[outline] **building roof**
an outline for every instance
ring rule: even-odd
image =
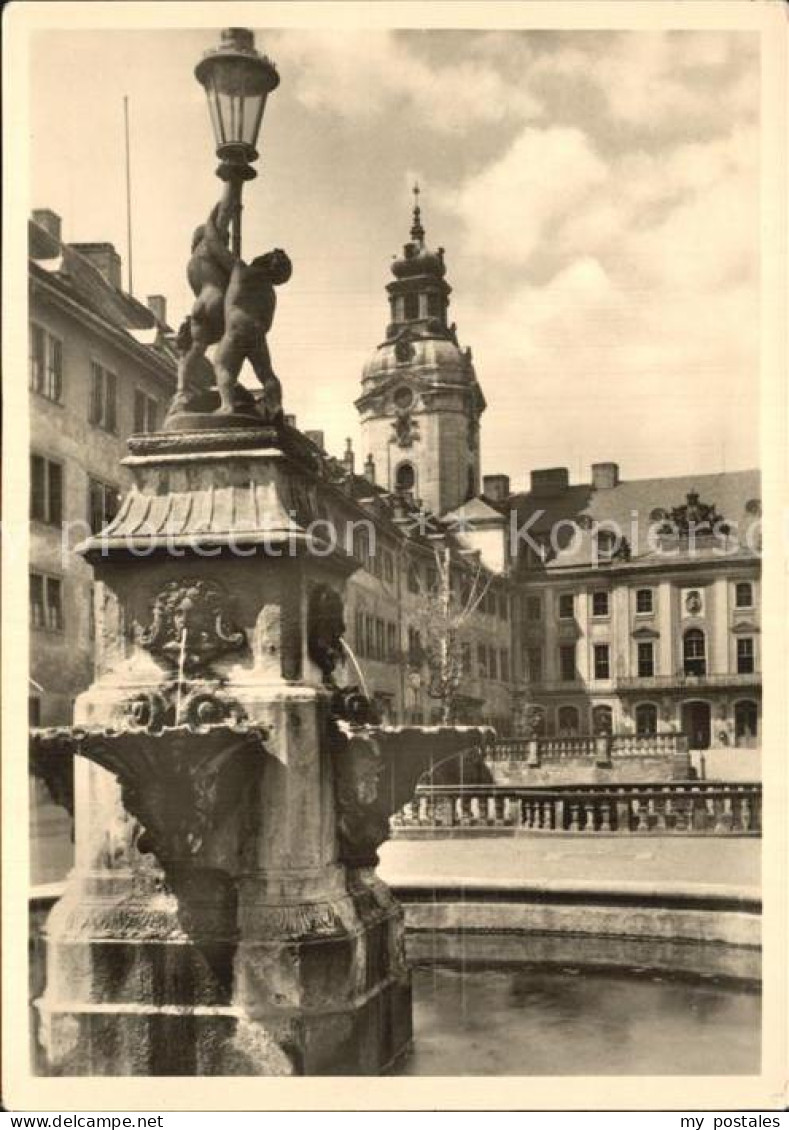
[[[61,242],[32,219],[28,225],[28,240],[31,276],[47,282],[66,298],[101,320],[114,331],[121,331],[131,345],[142,348],[151,360],[159,360],[174,372],[177,356],[173,345],[169,339],[170,327],[161,327],[150,309],[136,298],[111,284],[91,261],[72,246]]]
[[[619,542],[615,564],[668,562],[688,556],[685,523],[695,524],[696,536],[693,558],[720,559],[725,542],[727,556],[756,556],[760,547],[761,484],[759,470],[750,470],[623,481],[609,487],[597,488],[590,484],[573,485],[548,496],[532,491],[514,494],[501,504],[490,504],[516,516],[519,530],[528,522],[528,532],[546,545],[545,571],[550,572],[569,567],[587,566],[597,563],[596,535],[601,531],[611,531]]]

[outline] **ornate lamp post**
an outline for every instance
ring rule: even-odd
[[[253,32],[244,28],[230,28],[222,30],[220,46],[208,51],[196,66],[194,74],[206,91],[220,165],[216,174],[233,185],[236,204],[232,232],[232,247],[234,254],[241,257],[241,193],[243,182],[254,178],[257,172],[250,166],[258,157],[256,146],[268,95],[279,85],[279,76],[273,63],[255,50]]]

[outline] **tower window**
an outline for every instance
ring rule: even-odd
[[[440,295],[434,293],[429,293],[427,296],[427,306],[428,316],[433,317],[440,317],[442,311]]]
[[[395,489],[398,491],[410,491],[414,489],[415,483],[415,472],[412,464],[405,462],[399,465],[396,470],[395,481]]]
[[[404,296],[404,316],[407,321],[419,318],[419,296],[415,293],[409,293]]]

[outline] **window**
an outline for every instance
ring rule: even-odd
[[[496,648],[490,647],[488,650],[488,674],[490,679],[497,680],[499,676],[498,671],[498,660]]]
[[[572,706],[561,706],[558,712],[558,736],[563,737],[575,737],[579,735],[580,730],[579,713],[576,707]]]
[[[359,656],[364,656],[364,618],[361,610],[356,610],[354,616],[354,634],[355,646]]]
[[[605,705],[599,705],[593,708],[592,715],[593,734],[597,735],[610,735],[613,731],[613,718],[612,707]]]
[[[442,309],[441,299],[439,295],[431,292],[427,296],[427,308],[428,316],[433,317],[440,317]]]
[[[409,626],[408,631],[408,660],[410,665],[416,667],[421,665],[423,656],[422,651],[421,638],[419,630]]]
[[[509,651],[506,649],[501,649],[499,667],[501,680],[507,683],[510,679],[510,672]]]
[[[527,649],[526,656],[527,676],[530,681],[535,682],[539,682],[542,677],[542,649],[539,647],[531,647]]]
[[[31,573],[29,580],[29,597],[30,625],[34,628],[43,628],[45,620],[44,589],[44,577],[36,573]]]
[[[574,594],[570,593],[562,593],[559,597],[559,610],[558,614],[560,619],[570,619],[574,618]]]
[[[683,641],[684,673],[691,676],[702,676],[706,674],[705,638],[703,631],[699,629],[690,629],[685,634]]]
[[[96,426],[113,433],[117,431],[117,376],[93,360],[91,364],[91,380],[89,421]]]
[[[649,678],[654,676],[654,644],[650,641],[648,642],[639,642],[637,652],[638,674],[638,678]]]
[[[396,624],[388,622],[386,626],[386,639],[387,655],[390,660],[396,659],[397,655]]]
[[[468,641],[461,642],[461,666],[462,674],[468,676],[472,675],[472,652],[471,645]]]
[[[653,704],[647,703],[637,705],[635,713],[636,729],[637,735],[648,735],[657,733],[657,707]]]
[[[609,530],[599,530],[596,535],[595,540],[596,554],[598,561],[610,561],[614,554],[616,546],[615,537],[613,532]]]
[[[574,681],[576,677],[576,647],[573,643],[572,645],[564,645],[559,648],[560,668],[560,673],[562,681]]]
[[[539,622],[542,618],[542,598],[539,596],[528,596],[526,604],[527,621],[531,622]]]
[[[62,525],[63,492],[63,470],[61,464],[37,455],[31,455],[30,466],[30,519],[53,525]]]
[[[30,623],[33,628],[44,628],[51,631],[62,631],[64,626],[63,614],[62,579],[31,572],[30,579],[29,601],[30,605]]]
[[[404,301],[404,316],[406,320],[411,320],[419,317],[419,295],[414,293],[405,294]]]
[[[488,673],[487,658],[487,647],[483,644],[478,644],[478,666],[480,677],[487,678]]]
[[[134,394],[134,433],[155,432],[158,424],[158,402],[139,389]]]
[[[370,658],[374,658],[375,654],[375,618],[370,615],[365,615],[365,649],[366,655]]]
[[[605,680],[610,678],[610,671],[609,648],[608,644],[596,644],[594,647],[594,676],[596,680]]]
[[[651,614],[653,611],[653,590],[648,588],[643,589],[638,589],[636,593],[636,610],[637,614]]]
[[[41,725],[41,699],[37,696],[28,696],[28,724],[32,727],[37,727]]]
[[[506,593],[500,593],[498,597],[498,614],[499,618],[505,621],[508,619],[509,615],[508,598]]]
[[[592,595],[592,615],[595,617],[607,617],[609,614],[609,593],[605,590],[595,590]]]
[[[735,745],[742,748],[756,745],[758,737],[758,710],[757,703],[753,701],[740,701],[735,704],[734,712],[735,724]]]
[[[408,566],[407,575],[407,586],[410,593],[418,595],[421,591],[420,574],[417,566],[413,564]]]
[[[735,606],[738,608],[749,608],[753,607],[753,585],[749,582],[737,582],[735,592]]]
[[[755,666],[754,639],[751,637],[741,637],[737,639],[737,674],[749,674],[754,672]]]
[[[383,578],[386,583],[391,584],[394,582],[394,559],[392,553],[388,550],[383,550],[382,562],[383,570]]]
[[[414,490],[416,477],[414,468],[411,463],[405,462],[398,465],[395,477],[395,490],[402,492],[408,492]]]
[[[93,534],[97,534],[107,526],[113,520],[117,513],[119,505],[119,493],[117,488],[90,477],[89,482],[89,510],[88,519]]]
[[[32,324],[30,328],[30,366],[29,385],[30,389],[56,403],[62,402],[63,380],[63,355],[62,342],[50,334],[40,326]]]
[[[439,578],[437,569],[433,566],[427,566],[427,583],[428,591],[433,594],[437,593],[439,590]]]

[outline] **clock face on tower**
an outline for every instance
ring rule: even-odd
[[[406,410],[412,406],[414,399],[414,395],[411,389],[406,386],[399,386],[394,393],[393,398],[396,407],[400,410]]]

